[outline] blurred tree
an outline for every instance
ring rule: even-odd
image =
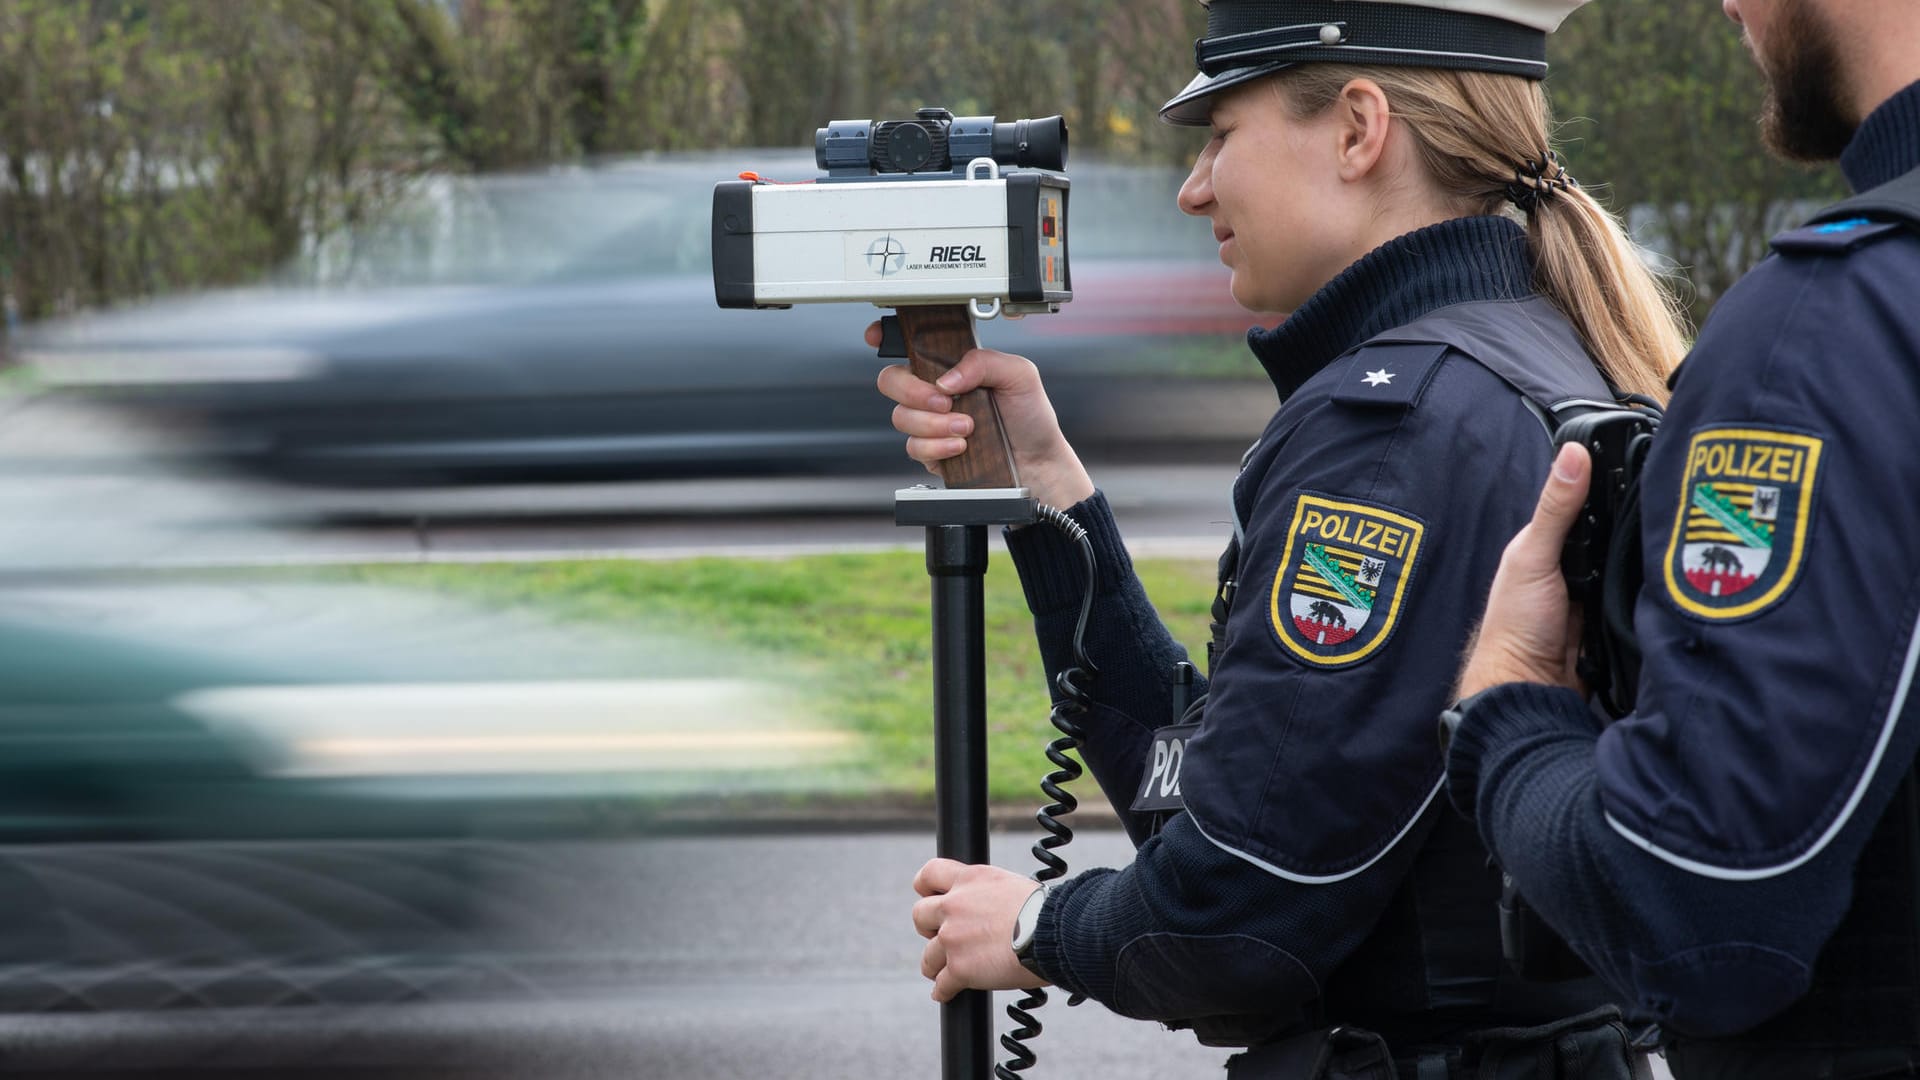
[[[1065,114],[1076,154],[1185,164],[1205,136],[1158,123],[1157,107],[1188,78],[1205,11],[1188,0],[692,0],[5,0],[0,3],[0,293],[10,312],[29,318],[163,290],[248,280],[339,229],[370,219],[420,173],[526,167],[634,152],[743,145],[803,145],[826,119],[904,117],[923,104],[1008,118]],[[1834,170],[1798,171],[1773,163],[1756,146],[1757,77],[1734,28],[1711,6],[1616,0],[1579,11],[1550,43],[1556,71],[1549,83],[1574,171],[1604,188],[1646,243],[1675,257],[1692,279],[1698,316],[1760,255],[1772,231],[1840,190]]]
[[[541,58],[523,41],[509,3],[467,3],[458,23],[437,0],[315,0],[335,18],[352,27],[361,48],[376,59],[381,82],[418,125],[433,135],[442,153],[459,167],[477,170],[499,168],[541,159],[545,148],[539,146],[540,106],[546,99]]]
[[[727,7],[736,15],[739,24],[731,54],[732,67],[745,93],[746,142],[756,146],[788,146],[810,141],[813,130],[827,119],[834,103],[836,84],[844,81],[835,62],[837,34],[846,29],[838,9],[852,6],[823,0],[728,0]]]
[[[1119,155],[1182,164],[1189,164],[1206,139],[1193,129],[1171,127],[1158,121],[1158,108],[1191,79],[1194,73],[1192,44],[1204,34],[1206,17],[1198,5],[1181,0],[1153,0],[1116,6],[1101,22],[1107,47],[1105,61],[1099,79],[1105,115],[1089,114],[1105,128],[1103,146]]]
[[[392,184],[366,161],[382,113],[359,53],[334,27],[296,0],[87,0],[14,0],[0,7],[0,282],[11,315],[31,318],[167,289],[244,280],[290,255],[314,232],[357,218],[384,199]]]
[[[308,0],[353,27],[362,48],[377,59],[382,83],[419,127],[432,134],[444,163],[461,170],[487,171],[645,147],[709,146],[719,138],[700,91],[711,75],[699,0]]]
[[[1758,73],[1735,25],[1715,5],[1634,0],[1630,2],[1591,4],[1574,14],[1550,40],[1552,71],[1548,83],[1570,169],[1584,181],[1605,191],[1642,243],[1674,258],[1692,285],[1690,303],[1696,325],[1728,287],[1766,253],[1768,238],[1846,191],[1835,167],[1810,170],[1784,164],[1763,152],[1756,121],[1762,91]]]
[[[1042,5],[1023,0],[975,0],[958,18],[953,5],[935,0],[814,0],[816,7],[832,8],[839,67],[824,84],[832,89],[818,108],[776,125],[788,130],[781,143],[802,143],[825,118],[903,118],[922,105],[941,105],[963,115],[991,114],[1007,119],[1063,114],[1068,120],[1074,150],[1141,160],[1188,162],[1202,141],[1192,134],[1157,123],[1157,107],[1191,76],[1191,43],[1204,29],[1205,11],[1190,0],[1060,0]],[[747,7],[801,9],[793,0],[736,0],[745,33]],[[747,92],[744,107],[755,114],[753,102],[777,93],[786,76],[761,93]]]
[[[728,117],[720,106],[717,50],[712,19],[700,17],[707,10],[700,0],[653,0],[621,22],[616,49],[604,57],[608,82],[603,137],[592,145],[580,138],[580,152],[590,154],[651,149],[667,150],[712,147],[727,141]]]
[[[201,182],[239,207],[252,234],[248,261],[278,262],[297,252],[305,235],[333,218],[358,218],[367,197],[359,167],[372,110],[366,66],[341,21],[301,5],[290,8],[284,0],[257,0],[244,11],[234,9],[215,19],[199,19],[186,7],[171,4],[164,12],[174,38],[203,56],[210,86],[210,126],[201,149],[205,161],[218,164],[201,172]]]

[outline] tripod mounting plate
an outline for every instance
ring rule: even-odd
[[[918,485],[896,491],[894,509],[896,526],[952,526],[1025,525],[1037,521],[1036,507],[1028,489],[1024,487],[1000,488],[953,489]]]

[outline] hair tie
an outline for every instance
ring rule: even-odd
[[[1561,164],[1555,152],[1549,150],[1543,159],[1523,159],[1515,170],[1513,180],[1505,185],[1503,192],[1507,200],[1526,213],[1531,213],[1545,200],[1551,199],[1558,193],[1578,187],[1578,182]]]

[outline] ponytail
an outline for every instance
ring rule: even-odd
[[[1362,67],[1316,63],[1299,65],[1274,76],[1296,115],[1307,119],[1329,106],[1352,78],[1369,78],[1384,90],[1393,116],[1405,123],[1439,192],[1469,213],[1524,215],[1536,289],[1568,319],[1606,378],[1620,390],[1666,401],[1666,378],[1686,353],[1685,322],[1677,301],[1640,259],[1619,221],[1567,175],[1549,149],[1550,115],[1539,83],[1516,76],[1415,67]]]
[[[1687,351],[1683,332],[1684,318],[1674,297],[1642,263],[1632,243],[1614,217],[1581,188],[1575,186],[1541,199],[1527,215],[1529,246],[1534,258],[1535,287],[1565,315],[1594,357],[1601,370],[1618,389],[1666,402],[1668,377]]]

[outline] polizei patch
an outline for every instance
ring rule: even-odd
[[[1803,562],[1822,448],[1820,438],[1756,428],[1715,428],[1696,432],[1689,443],[1677,513],[1665,560],[1665,578],[1670,599],[1684,611],[1709,619],[1731,619],[1755,614],[1777,601],[1792,585]]]
[[[1363,660],[1385,643],[1397,620],[1424,533],[1424,524],[1412,516],[1379,507],[1303,493],[1298,498],[1270,599],[1270,623],[1284,646],[1303,661],[1320,666],[1341,666]]]

